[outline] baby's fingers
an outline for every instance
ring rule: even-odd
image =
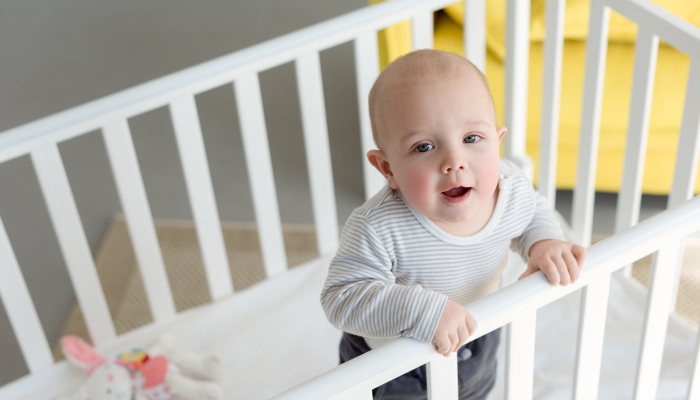
[[[586,248],[583,247],[578,245],[574,244],[571,249],[571,252],[576,259],[579,268],[580,270],[583,266],[586,256]]]
[[[544,273],[551,285],[554,286],[558,285],[560,281],[559,271],[555,263],[550,259],[548,258],[541,262],[544,264],[540,266],[540,270]]]
[[[571,280],[572,283],[576,282],[580,275],[580,265],[572,254],[566,251],[563,255],[564,262],[566,263]]]
[[[440,337],[436,337],[433,343],[435,344],[436,350],[438,353],[443,354],[448,354],[450,349],[451,349],[451,344],[449,339],[447,335],[440,335]]]
[[[463,324],[458,327],[458,330],[459,342],[455,349],[455,351],[456,351],[464,345],[468,339],[470,335],[470,333],[466,325],[467,324]]]
[[[447,352],[443,353],[445,357],[448,357],[450,353],[455,352],[458,348],[460,339],[457,331],[453,331],[455,332],[451,332],[448,336],[450,340],[450,347],[449,347]]]
[[[559,283],[563,286],[568,285],[571,281],[568,268],[566,263],[561,257],[557,255],[553,259],[558,271],[559,277]]]
[[[475,332],[478,327],[478,324],[476,320],[471,313],[467,312],[465,316],[465,322],[468,330],[468,334],[466,335],[471,336]]]

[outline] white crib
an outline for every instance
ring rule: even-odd
[[[1,133],[0,162],[30,154],[92,342],[106,355],[133,346],[144,346],[166,329],[194,350],[218,352],[227,365],[220,381],[230,398],[333,399],[371,399],[371,389],[420,365],[427,364],[430,399],[456,399],[456,357],[440,357],[430,345],[404,337],[336,368],[339,333],[325,322],[318,299],[326,268],[339,240],[319,58],[319,51],[349,41],[354,41],[363,152],[373,148],[366,98],[379,69],[376,31],[403,20],[412,20],[414,48],[432,47],[432,12],[449,4],[453,0],[398,0],[365,8]],[[539,273],[465,306],[480,322],[474,338],[506,325],[504,384],[494,395],[514,399],[534,398],[536,311],[563,297],[577,309],[579,298],[566,295],[580,292],[580,324],[559,322],[578,334],[572,382],[574,399],[592,399],[598,396],[608,299],[631,299],[646,304],[639,319],[642,335],[633,387],[634,399],[656,398],[667,329],[680,340],[682,362],[690,374],[669,398],[700,399],[700,340],[670,312],[677,291],[678,267],[683,238],[700,229],[700,198],[691,199],[700,148],[700,30],[645,0],[591,0],[590,33],[587,44],[584,103],[572,227],[566,229],[571,239],[590,246],[601,97],[610,7],[640,25],[636,48],[631,113],[615,236],[590,247],[583,274],[574,286],[551,287]],[[116,334],[61,159],[57,143],[95,130],[102,132],[154,320],[151,324],[120,336]],[[128,118],[164,106],[169,106],[213,304],[176,313],[128,125]],[[235,94],[267,280],[238,294],[233,291],[194,95],[230,83]],[[293,60],[296,67],[319,258],[288,272],[257,73]],[[651,93],[659,37],[692,57],[673,185],[667,211],[637,225]],[[6,233],[0,219],[0,295],[31,374],[0,388],[0,399],[46,399],[71,393],[83,376],[64,362],[55,363]],[[506,123],[511,133],[506,136],[505,155],[527,171],[533,171],[525,150],[529,1],[508,0]],[[564,0],[548,0],[539,190],[553,206],[557,140]],[[485,63],[485,0],[465,0],[465,44],[467,57],[482,69]],[[628,264],[653,252],[654,256],[648,292],[629,276]],[[364,162],[365,191],[368,198],[383,185],[382,177]],[[539,392],[537,398],[561,398],[556,395]],[[623,287],[622,296],[609,292]]]

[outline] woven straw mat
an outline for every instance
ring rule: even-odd
[[[104,237],[96,258],[96,267],[114,323],[117,334],[122,334],[153,321],[151,315],[124,217],[118,214],[112,221]],[[156,220],[155,226],[175,303],[177,312],[211,302],[195,229],[192,221],[178,221]],[[222,229],[235,290],[238,291],[264,279],[265,275],[256,226],[252,223],[222,222]],[[682,276],[676,308],[679,315],[696,330],[700,316],[700,238],[686,238]],[[309,225],[286,225],[282,226],[288,264],[292,267],[313,259],[318,255],[313,227]],[[62,335],[75,334],[88,341],[88,334],[79,306],[75,303],[62,329]],[[650,271],[651,255],[635,262],[632,276],[647,286]],[[55,360],[63,358],[57,342],[53,349]],[[594,237],[594,242],[605,237]]]
[[[96,268],[116,330],[119,335],[152,322],[152,318],[125,220],[121,214],[113,218],[106,232],[95,260]],[[191,221],[156,220],[154,223],[176,308],[178,312],[211,302],[195,228]],[[265,274],[256,226],[252,223],[222,222],[222,230],[235,292],[239,291],[264,279]],[[309,225],[286,225],[282,228],[288,264],[293,267],[318,257],[314,228]],[[77,302],[73,307],[62,329],[61,335],[74,334],[89,342],[87,329]],[[63,359],[59,343],[55,343],[53,350],[54,358],[58,360]]]

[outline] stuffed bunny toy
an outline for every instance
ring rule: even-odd
[[[114,361],[101,356],[87,343],[76,336],[66,336],[61,339],[62,350],[69,362],[86,371],[86,380],[73,395],[64,400],[165,400],[173,398],[200,400],[219,400],[223,398],[223,390],[217,385],[210,382],[199,382],[179,374],[180,369],[190,374],[212,380],[220,373],[221,362],[217,357],[211,356],[206,357],[187,351],[173,349],[173,338],[168,335],[162,335],[147,353],[139,348],[119,354]]]

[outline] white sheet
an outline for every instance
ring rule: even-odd
[[[182,347],[198,351],[217,354],[225,360],[224,373],[218,381],[225,389],[227,399],[266,399],[338,365],[337,347],[341,334],[328,324],[319,302],[319,294],[325,278],[329,257],[325,257],[243,291],[216,305],[188,311],[184,317],[167,327]],[[536,399],[559,399],[571,397],[579,303],[579,294],[575,293],[541,309],[538,313],[534,388]],[[599,399],[622,399],[631,397],[645,300],[627,285],[615,278],[611,286]],[[658,399],[682,399],[686,393],[695,334],[681,323],[672,321],[669,328]],[[12,388],[3,388],[0,397],[21,393],[24,398],[50,398],[56,394],[65,394],[82,379],[79,373],[63,365],[56,369],[19,382]],[[147,328],[128,335],[105,353],[113,354],[130,347],[147,345],[156,333],[154,328]],[[514,281],[524,266],[512,258],[504,276],[504,284]],[[499,352],[500,372],[496,388],[490,398],[494,400],[503,398],[503,345]]]

